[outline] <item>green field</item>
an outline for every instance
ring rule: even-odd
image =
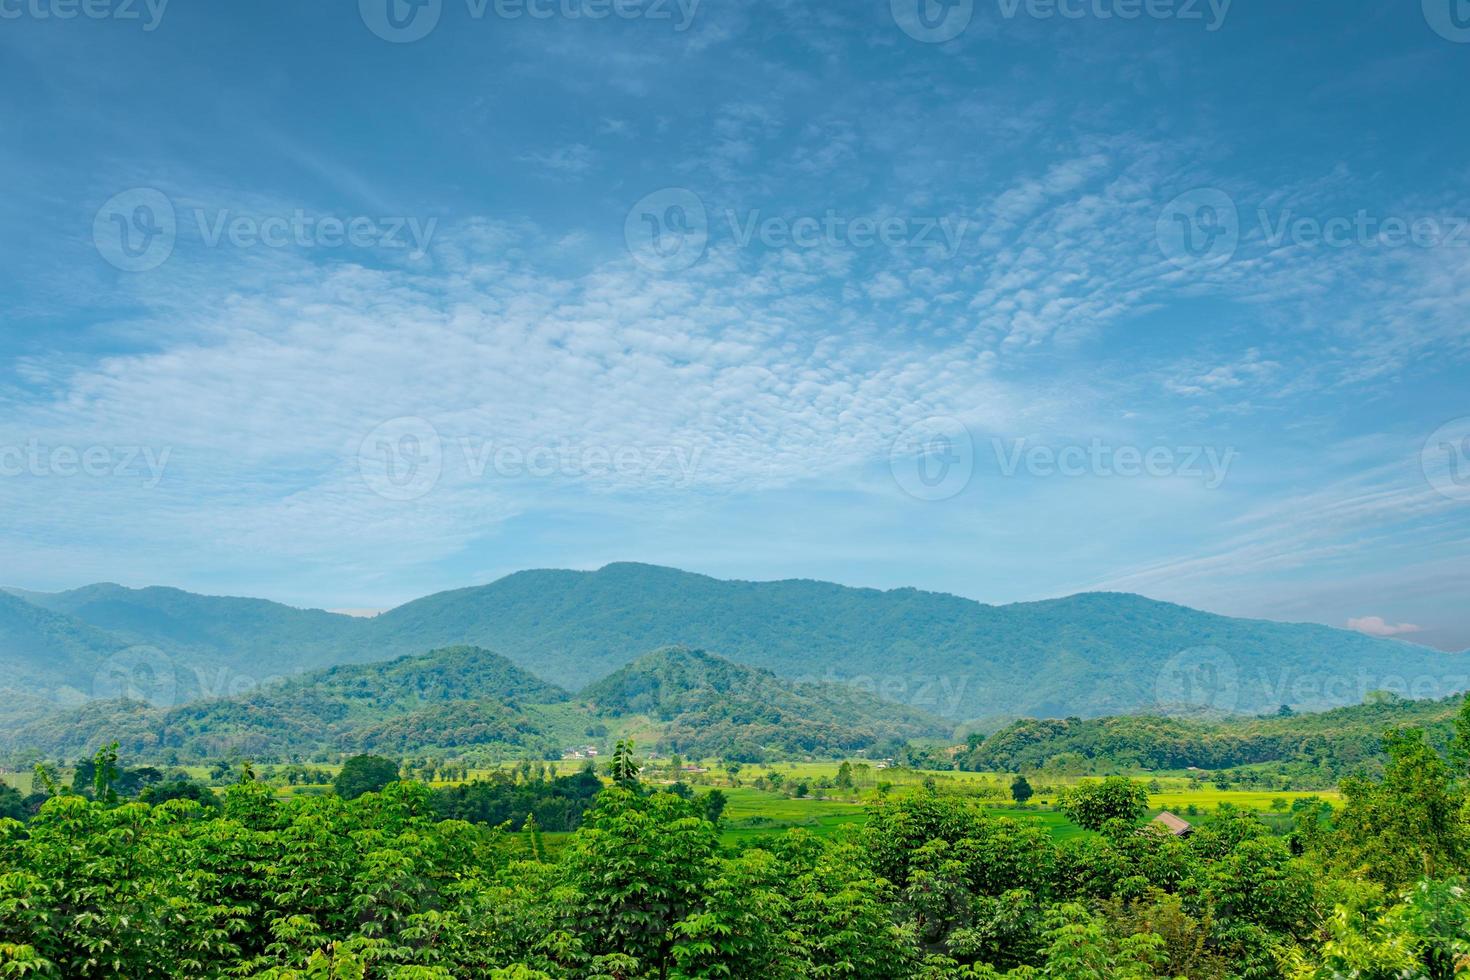
[[[865,808],[855,803],[830,800],[793,799],[747,787],[722,789],[729,801],[724,814],[725,831],[722,838],[725,843],[746,843],[796,826],[822,836],[831,835],[843,826],[860,825],[866,820]]]
[[[1027,820],[1042,824],[1055,840],[1064,840],[1088,835],[1090,832],[1071,822],[1064,814],[1054,811],[1043,811],[1004,807],[991,807],[990,811],[994,816],[1007,817],[1018,820]]]
[[[749,844],[796,827],[826,837],[847,826],[861,826],[866,820],[865,803],[877,798],[879,786],[892,795],[904,795],[931,781],[938,792],[975,796],[996,815],[1039,822],[1058,840],[1087,834],[1057,811],[1045,808],[1019,808],[1009,805],[1010,774],[880,769],[867,760],[853,760],[855,786],[850,792],[816,787],[817,782],[835,780],[841,763],[836,761],[779,763],[741,766],[738,787],[729,786],[724,764],[715,759],[698,763],[710,771],[689,776],[698,792],[715,785],[728,797],[722,840],[729,845]],[[1335,804],[1340,798],[1337,792],[1312,793],[1214,789],[1182,776],[1158,776],[1143,780],[1156,782],[1160,790],[1151,794],[1151,812],[1167,809],[1193,820],[1225,804],[1269,814],[1274,801],[1317,796]],[[1039,791],[1032,804],[1054,804],[1056,791],[1084,781],[1089,777],[1031,777]],[[757,778],[767,778],[778,772],[787,788],[802,782],[811,784],[809,798],[795,798],[749,785]],[[280,786],[277,791],[282,798],[330,793],[330,786]],[[5,772],[0,779],[24,793],[32,791],[33,773]],[[582,759],[548,764],[561,774],[577,771],[587,764]],[[207,767],[185,767],[191,777],[207,782]],[[562,835],[546,834],[548,848],[559,851]],[[646,771],[645,778],[657,785],[666,774]],[[470,770],[469,780],[488,777],[489,770]],[[654,760],[651,769],[667,765],[667,760]],[[313,767],[333,771],[336,765],[322,764]],[[436,780],[435,786],[450,785]]]
[[[748,842],[798,826],[825,837],[845,826],[861,826],[867,818],[863,803],[875,799],[875,793],[859,791],[844,798],[796,798],[743,786],[738,788],[722,787],[730,801],[726,809],[724,840],[728,843]],[[1320,793],[1218,790],[1193,788],[1190,780],[1183,778],[1160,779],[1162,791],[1151,795],[1150,814],[1166,809],[1194,819],[1212,813],[1225,804],[1270,815],[1275,800],[1290,802],[1313,795],[1336,804],[1340,797],[1336,792]],[[930,776],[940,791],[963,792],[965,788],[987,784],[993,788],[1001,779],[1011,778],[1000,774],[954,773],[916,773],[893,769],[882,773],[885,782],[893,782],[890,794],[901,795],[914,791]],[[1038,822],[1058,841],[1087,834],[1059,812],[1051,809],[1017,807],[998,801],[982,800],[993,815]],[[799,763],[770,767],[786,776],[788,785],[795,779],[817,779],[835,774],[837,763]],[[754,777],[767,771],[763,767],[742,771],[741,778]]]
[[[1340,800],[1340,794],[1335,791],[1311,792],[1236,790],[1223,791],[1212,789],[1166,791],[1150,795],[1151,806],[1174,811],[1182,811],[1192,805],[1201,811],[1214,811],[1221,803],[1268,813],[1274,800],[1283,799],[1289,804],[1299,799],[1317,797],[1335,804]]]
[[[34,780],[33,772],[5,772],[0,774],[0,781],[16,789],[23,794],[30,794]]]

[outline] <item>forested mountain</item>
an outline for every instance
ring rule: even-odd
[[[109,583],[58,593],[42,593],[13,589],[0,590],[0,689],[15,688],[21,692],[0,708],[0,722],[11,724],[38,719],[61,705],[74,705],[88,698],[141,700],[165,708],[190,700],[238,695],[257,686],[333,664],[378,659],[354,647],[352,638],[363,634],[364,621],[319,610],[303,610],[260,599],[204,596],[169,588],[131,589]]]
[[[878,591],[811,581],[752,582],[724,581],[667,568],[623,563],[592,572],[528,570],[486,586],[441,593],[408,604],[372,620],[374,642],[389,651],[458,641],[487,645],[572,690],[630,661],[635,653],[667,644],[694,647],[792,679],[860,680],[881,695],[952,719],[1088,716],[1143,710],[1257,714],[1285,703],[1307,711],[1356,702],[1391,677],[1418,679],[1417,696],[1441,696],[1465,688],[1470,665],[1464,657],[1321,626],[1233,619],[1127,594],[1085,594],[1051,601],[992,606],[949,595],[906,589]]]
[[[1317,713],[1209,722],[1144,716],[1021,720],[977,742],[957,760],[962,768],[980,771],[1028,771],[1066,763],[1067,758],[1083,760],[1107,771],[1184,769],[1190,767],[1213,770],[1271,762],[1289,764],[1298,775],[1318,774],[1326,784],[1364,768],[1375,769],[1383,757],[1383,735],[1388,729],[1412,727],[1424,730],[1432,744],[1447,746],[1464,698],[1457,696],[1436,700],[1405,700],[1382,695],[1365,704]]]
[[[158,760],[232,758],[285,759],[370,751],[397,755],[428,751],[460,754],[477,750],[489,757],[559,757],[562,749],[624,722],[657,732],[653,748],[695,756],[718,754],[745,760],[808,754],[829,756],[897,747],[910,738],[950,734],[946,723],[839,684],[797,684],[699,652],[671,649],[648,655],[584,692],[590,703],[569,703],[569,695],[488,650],[460,645],[378,664],[340,666],[281,680],[237,697],[194,701],[171,708],[128,699],[95,700],[0,730],[0,752],[70,759],[115,739],[129,756]]]
[[[127,646],[125,642],[76,619],[47,610],[11,593],[0,592],[0,724],[6,724],[47,704],[75,702],[92,696],[94,676],[110,656]]]
[[[170,653],[200,655],[213,663],[228,664],[260,674],[282,673],[365,658],[340,655],[364,632],[364,620],[320,610],[300,609],[263,599],[199,595],[174,588],[154,587],[136,589],[105,583],[58,593],[25,593],[28,601],[110,633],[128,644],[150,644]]]
[[[489,746],[543,756],[559,748],[559,739],[526,705],[560,703],[568,696],[490,651],[469,647],[454,647],[380,664],[340,666],[274,683],[239,697],[195,701],[172,708],[151,706],[132,700],[95,701],[0,733],[0,750],[33,750],[49,756],[73,756],[115,738],[130,755],[149,758],[286,757],[358,751],[404,752],[423,749]]]
[[[1440,697],[1470,687],[1470,657],[1321,626],[1234,619],[1128,594],[1094,593],[1047,601],[998,606],[912,589],[877,591],[811,581],[731,582],[656,566],[620,563],[593,572],[528,570],[483,586],[435,594],[366,620],[252,600],[202,597],[171,590],[98,586],[29,600],[75,616],[70,623],[109,630],[103,645],[143,641],[163,650],[180,672],[179,693],[223,695],[265,677],[339,663],[371,662],[464,643],[496,650],[545,680],[574,691],[661,646],[683,645],[770,671],[787,680],[850,681],[881,697],[954,720],[1005,721],[1019,716],[1088,717],[1141,711],[1196,716],[1255,714],[1287,704],[1301,711],[1358,703],[1369,690],[1401,684],[1415,697]],[[48,692],[66,682],[67,645],[58,637],[54,678],[45,658],[30,658]]]
[[[736,664],[701,651],[675,647],[652,652],[580,692],[592,710],[611,715],[647,714],[665,725],[657,749],[696,757],[717,756],[738,761],[762,760],[770,748],[786,754],[825,752],[833,748],[854,751],[903,743],[912,738],[947,736],[951,727],[931,715],[881,700],[855,687],[828,683],[795,683],[782,680],[767,671]]]

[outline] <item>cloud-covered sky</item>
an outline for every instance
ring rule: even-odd
[[[815,577],[882,587],[913,585],[1000,603],[1094,589],[1127,590],[1241,616],[1317,621],[1459,650],[1470,645],[1470,176],[1463,92],[1470,42],[1446,0],[1396,5],[1104,0],[701,0],[361,0],[360,4],[99,2],[69,18],[60,0],[1,5],[0,256],[0,549],[4,583],[49,590],[103,580],[265,596],[296,604],[369,610],[526,568],[644,560],[735,578]]]

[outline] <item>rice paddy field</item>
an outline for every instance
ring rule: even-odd
[[[700,790],[712,785],[726,794],[723,839],[729,845],[751,844],[794,827],[827,837],[846,827],[860,827],[866,820],[865,805],[883,793],[899,797],[929,783],[940,793],[976,797],[998,816],[1038,822],[1058,840],[1088,834],[1052,807],[1057,790],[1085,781],[1086,777],[1029,777],[1038,791],[1028,807],[1015,807],[1009,796],[1010,774],[880,768],[866,760],[853,760],[853,789],[841,791],[816,785],[835,781],[841,763],[833,761],[783,763],[740,766],[734,786],[725,765],[715,759],[697,763],[701,771],[682,775]],[[1334,792],[1314,793],[1260,790],[1222,790],[1183,776],[1149,776],[1134,777],[1157,787],[1151,791],[1151,814],[1166,809],[1192,821],[1206,817],[1224,804],[1269,815],[1279,814],[1300,798],[1316,796],[1335,804],[1340,796]],[[329,793],[328,785],[279,786],[281,798]],[[653,760],[644,775],[656,783],[670,781],[674,775],[667,760]],[[27,794],[34,780],[30,772],[4,772],[0,780]],[[783,789],[808,783],[806,798],[752,785],[758,778],[768,785],[778,778]],[[586,760],[565,760],[552,765],[561,774],[578,771]],[[564,835],[546,834],[547,847],[559,851]],[[207,782],[205,767],[186,767],[191,777]],[[487,777],[490,770],[470,770],[470,780]],[[313,767],[330,773],[338,767],[323,765]]]

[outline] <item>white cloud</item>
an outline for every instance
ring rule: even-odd
[[[1372,636],[1383,637],[1390,637],[1421,632],[1424,628],[1413,624],[1392,624],[1377,616],[1366,616],[1368,617],[1350,618],[1347,622],[1347,628]]]

